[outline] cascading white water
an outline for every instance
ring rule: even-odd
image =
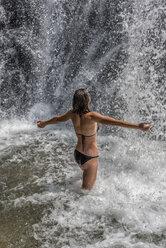
[[[165,195],[166,185],[166,177],[165,113],[166,108],[164,94],[166,86],[165,81],[165,21],[164,17],[166,6],[164,0],[124,1],[94,1],[42,0],[28,1],[24,0],[10,1],[0,0],[1,55],[0,68],[1,72],[0,85],[1,106],[0,113],[1,118],[0,127],[0,246],[6,248],[24,247],[59,248],[86,248],[117,248],[121,247],[148,248],[164,248],[166,244],[166,199]],[[63,113],[71,104],[73,92],[79,87],[86,87],[90,90],[92,97],[92,108],[102,113],[133,122],[148,121],[152,123],[152,129],[146,133],[114,127],[101,127],[99,134],[98,141],[100,153],[98,175],[95,186],[91,192],[85,192],[80,189],[82,173],[75,163],[73,157],[74,144],[76,139],[71,127],[58,125],[49,127],[43,130],[38,130],[35,125],[36,120],[49,117],[53,114]]]
[[[148,121],[153,123],[152,132],[153,130],[152,137],[163,140],[166,138],[165,133],[166,106],[164,97],[164,93],[166,88],[166,73],[164,59],[166,52],[165,50],[166,46],[166,28],[164,20],[164,16],[166,5],[164,1],[159,1],[156,5],[156,1],[150,0],[141,2],[135,1],[131,1],[132,11],[128,8],[123,14],[123,23],[124,31],[126,32],[128,48],[127,47],[128,55],[128,60],[126,64],[123,64],[123,72],[118,80],[120,80],[122,86],[119,94],[122,95],[125,100],[127,106],[127,110],[124,116],[128,119],[138,122],[142,117]]]

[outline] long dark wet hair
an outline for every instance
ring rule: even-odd
[[[90,96],[89,92],[85,89],[79,89],[75,91],[73,98],[73,103],[72,101],[73,107],[73,112],[79,114],[79,116],[83,116],[82,115],[87,113],[90,112],[89,105],[89,100]]]

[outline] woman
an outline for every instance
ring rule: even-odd
[[[92,188],[96,179],[98,163],[98,150],[96,140],[98,127],[98,123],[105,125],[121,126],[121,127],[137,129],[144,131],[146,131],[150,128],[150,124],[145,122],[138,124],[134,124],[120,120],[117,120],[107,116],[104,116],[96,112],[90,112],[90,104],[91,100],[90,95],[86,89],[80,89],[75,92],[73,99],[73,109],[69,110],[65,115],[56,116],[51,119],[46,121],[42,120],[38,121],[36,125],[40,128],[44,128],[47,125],[52,124],[56,124],[61,122],[65,122],[71,119],[77,136],[78,140],[74,154],[75,159],[78,164],[83,171],[83,180],[82,187],[89,190]]]

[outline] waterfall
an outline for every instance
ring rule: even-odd
[[[152,131],[149,136],[156,139],[165,139],[165,133],[166,124],[165,119],[166,111],[164,94],[166,86],[165,79],[166,74],[165,63],[165,25],[164,18],[165,4],[164,0],[147,0],[139,2],[135,1],[119,1],[111,0],[95,1],[91,0],[87,1],[50,0],[34,1],[21,0],[9,1],[1,0],[0,4],[1,50],[1,60],[0,68],[1,72],[0,85],[1,106],[0,113],[1,118],[13,118],[17,116],[26,116],[29,110],[38,104],[49,104],[52,108],[53,112],[58,114],[66,111],[71,104],[73,94],[76,89],[84,87],[88,89],[92,95],[92,108],[106,115],[137,122],[143,120],[147,120],[153,124]]]
[[[0,0],[0,247],[17,248],[32,247],[47,248],[164,248],[166,243],[166,143],[166,102],[165,98],[166,82],[166,21],[165,17],[166,5],[166,0]],[[77,141],[70,121],[64,124],[50,125],[43,129],[37,128],[36,121],[66,112],[72,105],[73,94],[77,88],[88,88],[92,98],[91,109],[114,118],[136,123],[147,121],[153,125],[147,132],[130,129],[100,125],[97,140],[99,153],[97,178],[93,189],[89,192],[81,189],[82,177],[82,172],[74,160],[73,153]]]

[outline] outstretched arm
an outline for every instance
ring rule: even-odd
[[[138,129],[143,131],[147,131],[150,127],[151,125],[146,122],[141,123],[137,124],[135,124],[128,122],[120,120],[115,119],[111,117],[105,116],[102,115],[96,112],[92,112],[91,118],[95,121],[104,125],[110,125],[123,127],[127,128]]]
[[[62,122],[65,122],[69,120],[70,118],[71,120],[72,110],[71,110],[66,113],[62,115],[53,117],[52,119],[46,120],[41,120],[37,122],[37,126],[40,128],[44,128],[46,125],[55,124]]]

